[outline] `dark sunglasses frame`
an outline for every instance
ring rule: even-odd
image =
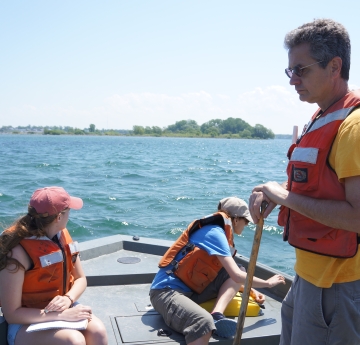
[[[301,77],[304,69],[317,64],[321,63],[323,61],[319,61],[314,63],[303,67],[295,66],[294,68],[290,68],[290,67],[285,69],[285,73],[290,79],[294,73],[297,77]]]

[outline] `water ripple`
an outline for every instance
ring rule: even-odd
[[[117,234],[124,234],[175,240],[191,221],[214,212],[220,199],[226,196],[235,195],[247,200],[253,187],[268,180],[285,181],[286,155],[289,144],[288,140],[254,140],[112,137],[0,135],[0,148],[2,160],[2,182],[0,188],[0,223],[2,227],[8,226],[19,216],[26,212],[29,199],[34,190],[44,186],[61,185],[72,194],[84,198],[84,208],[79,211],[72,211],[68,228],[72,235],[81,241]],[[282,230],[277,224],[276,213],[266,218],[258,260],[293,276],[294,250],[282,240]],[[255,226],[249,225],[240,237],[235,237],[235,245],[243,255],[250,256]],[[34,155],[40,148],[42,155]]]

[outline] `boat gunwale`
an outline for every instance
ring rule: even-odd
[[[159,239],[142,237],[135,240],[133,236],[125,235],[113,235],[79,243],[80,246],[81,260],[86,261],[122,250],[143,253],[160,256],[164,255],[173,242],[168,240],[163,240]],[[116,274],[108,276],[87,276],[89,286],[114,285],[136,284],[147,283],[151,283],[155,275],[154,273],[134,273],[132,274]],[[255,276],[265,280],[276,274],[282,274],[285,278],[285,284],[280,284],[270,289],[269,288],[257,289],[270,297],[278,301],[282,301],[286,295],[290,287],[293,280],[292,276],[283,273],[259,262],[256,263]],[[250,259],[238,253],[234,258],[237,263],[247,268]]]

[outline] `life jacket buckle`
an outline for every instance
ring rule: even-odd
[[[187,252],[193,251],[195,247],[195,244],[194,244],[190,242],[188,244],[187,242],[186,249],[187,247]]]
[[[171,260],[173,261],[169,264],[173,266],[172,268],[166,271],[166,274],[169,275],[175,272],[178,268],[178,262],[175,260]]]
[[[178,269],[178,262],[175,260],[174,259],[171,263],[172,267],[173,265],[172,272],[173,272]]]
[[[181,254],[184,256],[189,253],[189,252],[194,250],[195,246],[193,243],[190,242],[186,244],[181,251]]]

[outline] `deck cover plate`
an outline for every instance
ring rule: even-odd
[[[137,316],[120,316],[114,317],[115,324],[119,332],[121,342],[118,344],[130,344],[143,343],[147,344],[166,343],[181,343],[185,344],[184,336],[172,330],[165,324],[160,314],[146,314]],[[163,329],[172,333],[168,336],[158,336],[157,334],[159,329]]]
[[[138,263],[142,260],[140,258],[136,257],[121,257],[117,259],[117,262],[124,264],[133,264]]]

